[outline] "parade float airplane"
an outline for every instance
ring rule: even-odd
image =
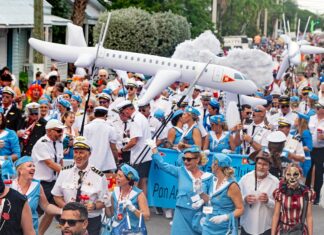
[[[97,47],[87,47],[84,38],[82,28],[69,23],[68,28],[68,45],[53,43],[31,38],[28,40],[31,47],[44,55],[57,61],[72,63],[77,67],[90,68],[94,65],[97,67],[107,67],[112,69],[130,71],[155,77],[150,86],[140,101],[143,104],[148,102],[170,85],[176,81],[192,83],[197,75],[205,67],[205,63],[182,60],[131,52],[106,49],[100,46],[99,51]],[[197,85],[230,92],[238,94],[254,94],[257,90],[256,85],[251,81],[246,79],[244,75],[235,69],[219,65],[209,64],[203,72],[197,84]]]
[[[303,36],[303,39],[298,41],[293,41],[289,36],[285,34],[280,36],[284,41],[287,47],[285,51],[283,52],[282,57],[283,55],[283,60],[280,66],[279,70],[277,74],[276,79],[281,79],[283,75],[287,70],[290,67],[296,66],[300,65],[301,61],[301,54],[320,54],[324,53],[324,48],[308,45],[310,44],[308,41],[304,40],[306,33],[307,28],[309,23],[310,17],[309,17],[307,22]],[[298,28],[297,32],[299,32],[300,20],[298,22]],[[290,33],[289,21],[288,24],[288,32]],[[285,18],[283,15],[283,22],[285,22]],[[285,30],[287,33],[286,26],[284,26]],[[298,36],[299,35],[296,35],[296,40]]]

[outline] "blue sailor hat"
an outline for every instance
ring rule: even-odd
[[[219,109],[220,108],[220,104],[219,103],[216,99],[212,98],[209,103],[210,106],[215,109],[215,108]]]
[[[184,155],[186,153],[200,153],[201,151],[199,147],[195,145],[193,145],[189,148],[187,148],[183,150]]]
[[[315,101],[318,101],[319,99],[318,95],[314,94],[316,93],[310,92],[308,94],[308,98]]]
[[[302,112],[297,112],[299,118],[304,119],[308,122],[310,120],[310,116],[306,114],[300,113]]]
[[[264,96],[263,92],[258,91],[255,93],[255,97],[256,96],[263,98],[264,98]]]
[[[72,95],[71,99],[73,99],[77,101],[78,103],[82,103],[82,99],[81,96],[77,95]]]
[[[232,162],[232,160],[228,155],[221,153],[214,153],[213,156],[213,161],[217,161],[218,166],[221,167],[230,167]]]
[[[72,91],[66,89],[64,92],[64,94],[68,94],[71,98],[73,94]]]
[[[63,98],[62,98],[58,100],[58,103],[65,107],[65,108],[70,109],[71,107],[71,103],[65,99]]]
[[[31,156],[24,156],[22,157],[17,159],[19,160],[16,160],[14,164],[15,168],[17,168],[22,164],[28,162],[33,162],[33,160]]]
[[[121,88],[123,89],[120,89],[118,93],[118,97],[121,97],[126,95],[127,94],[127,90],[125,88]]]
[[[158,119],[161,119],[165,117],[165,112],[161,109],[157,109],[154,113],[154,117]]]
[[[293,96],[291,97],[290,98],[290,102],[299,102],[300,100],[301,99],[297,96]]]
[[[123,164],[120,168],[120,169],[126,177],[127,178],[130,180],[132,180],[136,182],[140,181],[139,180],[139,176],[137,171],[132,167],[127,164]]]
[[[195,108],[191,106],[187,106],[185,109],[185,112],[190,113],[194,115],[199,116],[200,114],[200,112]]]
[[[113,93],[113,90],[109,88],[105,88],[105,90],[104,88],[102,92],[107,94],[110,95]]]
[[[210,122],[216,124],[220,124],[225,122],[225,120],[224,115],[214,115],[210,117]]]
[[[46,99],[43,99],[38,101],[39,105],[45,104],[48,105],[49,103],[50,102]]]
[[[172,120],[178,116],[183,114],[184,113],[183,110],[179,109],[180,110],[175,111],[172,116],[171,120]]]

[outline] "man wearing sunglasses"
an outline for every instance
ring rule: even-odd
[[[88,221],[88,213],[86,208],[83,204],[75,202],[69,202],[63,207],[63,211],[60,219],[59,222],[62,233],[62,235],[88,235],[87,229]]]
[[[301,96],[301,103],[300,101],[299,106],[298,108],[299,112],[306,113],[309,109],[309,105],[307,101],[308,97],[308,95],[311,91],[312,93],[312,88],[310,86],[306,86],[302,88],[301,93],[302,91]]]
[[[17,134],[20,139],[21,144],[22,148],[22,155],[32,156],[31,155],[31,153],[33,148],[35,144],[38,140],[40,138],[46,134],[45,126],[47,122],[45,119],[40,116],[40,104],[36,103],[37,102],[33,102],[26,105],[26,114],[25,118],[22,122]]]
[[[124,87],[127,89],[127,93],[126,98],[127,100],[131,101],[131,103],[135,106],[137,106],[138,103],[137,90],[138,87],[136,81],[132,79],[129,79],[126,86]]]
[[[279,112],[271,116],[269,122],[275,129],[278,127],[278,120],[283,117],[289,120],[290,123],[294,123],[298,116],[294,111],[293,113],[290,107],[290,98],[287,96],[284,95],[279,98],[279,105],[280,109]],[[294,128],[293,125],[292,128]]]
[[[47,123],[45,127],[47,133],[37,141],[32,150],[32,155],[33,161],[35,165],[35,170],[34,179],[40,180],[46,196],[49,203],[55,204],[51,191],[56,181],[58,173],[60,172],[63,164],[63,145],[62,140],[63,130],[65,127],[60,121],[55,119],[50,119]],[[39,225],[39,233],[44,234],[48,228],[52,221],[53,217],[52,215],[48,215],[45,213]]]
[[[237,132],[235,136],[235,140],[236,146],[238,146],[245,142],[245,144],[243,144],[243,150],[245,154],[250,154],[260,149],[267,144],[267,136],[270,132],[270,130],[268,130],[266,125],[264,121],[265,120],[266,112],[266,108],[261,105],[257,105],[253,110],[253,122],[249,125],[245,125],[242,131],[241,132]]]

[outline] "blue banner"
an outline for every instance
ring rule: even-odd
[[[177,187],[178,181],[175,177],[159,169],[159,167],[152,161],[150,172],[148,180],[148,200],[149,206],[159,207],[166,208],[175,208],[177,191],[178,191]],[[235,177],[238,182],[242,176],[254,169],[254,165],[250,165],[246,155],[232,154],[228,154],[232,159],[232,166],[235,170]],[[174,150],[169,149],[159,148],[159,152],[164,156],[165,163],[166,162],[173,165],[178,165],[178,158],[179,152]],[[212,159],[210,154],[209,157],[209,161],[203,168],[204,172],[205,171],[211,172]]]

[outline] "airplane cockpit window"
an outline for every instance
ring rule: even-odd
[[[242,74],[236,73],[234,73],[234,79],[237,80],[245,80],[245,78]]]

